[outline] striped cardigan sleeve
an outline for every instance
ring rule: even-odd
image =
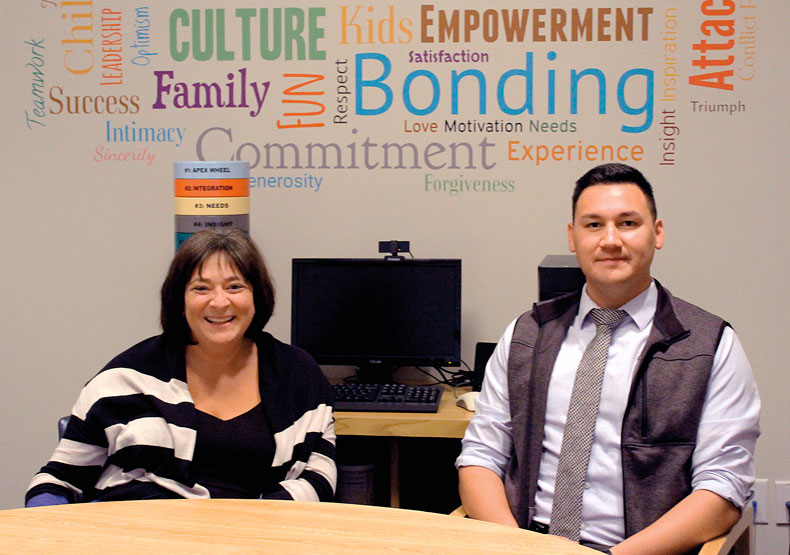
[[[274,341],[274,349],[276,364],[272,364],[277,375],[268,385],[278,382],[273,391],[264,384],[262,391],[274,422],[275,453],[272,467],[283,477],[274,491],[264,494],[264,498],[291,499],[303,501],[333,501],[337,479],[335,459],[335,437],[331,387],[313,358],[300,349]]]
[[[334,498],[337,476],[335,461],[335,445],[334,422],[331,405],[322,404],[317,408],[304,414],[302,418],[287,429],[275,435],[275,442],[278,447],[273,465],[290,464],[290,468],[280,485],[293,500],[310,501],[330,501]],[[287,446],[291,446],[289,460],[283,460],[289,455]]]
[[[39,494],[47,493],[64,497],[70,502],[78,502],[92,497],[95,493],[135,479],[142,479],[173,489],[173,478],[180,475],[179,465],[190,459],[195,439],[195,431],[165,419],[163,413],[177,413],[181,404],[191,402],[186,383],[176,379],[166,380],[129,368],[107,368],[95,376],[82,390],[73,408],[68,427],[49,461],[33,478],[26,495],[26,503]],[[148,467],[151,460],[172,460],[172,465],[158,465],[159,476]],[[128,471],[135,468],[140,476],[128,476]],[[180,494],[189,496],[188,485]]]
[[[101,473],[107,458],[107,442],[95,424],[72,413],[66,432],[49,460],[32,479],[25,497],[26,504],[34,497],[46,493],[65,498],[70,503],[81,502],[86,492],[93,487]]]

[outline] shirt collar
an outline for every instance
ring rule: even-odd
[[[651,280],[649,287],[644,291],[619,308],[627,312],[640,331],[651,324],[656,310],[658,294],[655,282]],[[594,308],[601,308],[587,295],[587,287],[585,283],[582,293],[579,306],[578,316],[583,325],[585,324],[590,311]]]

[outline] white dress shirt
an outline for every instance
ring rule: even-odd
[[[582,506],[581,540],[613,546],[624,539],[623,482],[620,442],[623,417],[637,361],[651,331],[657,300],[657,289],[652,282],[649,288],[620,308],[630,315],[613,332],[608,356]],[[759,430],[760,401],[749,363],[734,331],[728,327],[724,332],[715,355],[692,461],[692,488],[709,490],[743,508],[754,479],[753,453]],[[535,520],[549,524],[556,472],[566,417],[576,371],[586,346],[595,335],[595,324],[588,316],[591,309],[597,307],[584,289],[578,313],[568,331],[554,365],[548,390],[544,440],[538,479]],[[503,477],[512,448],[510,415],[507,382],[507,366],[511,339],[515,325],[514,320],[502,336],[487,366],[482,390],[476,401],[476,413],[467,429],[456,466],[483,466]]]

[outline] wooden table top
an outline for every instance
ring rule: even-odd
[[[354,554],[363,553],[503,553],[572,555],[592,555],[596,552],[560,538],[489,523],[426,512],[356,505],[283,501],[210,499],[105,502],[0,511],[0,553],[163,553],[168,555],[178,553],[286,553]]]

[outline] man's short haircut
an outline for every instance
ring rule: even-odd
[[[582,192],[587,188],[594,185],[617,184],[629,183],[638,186],[645,196],[654,221],[657,217],[657,210],[653,190],[651,185],[640,171],[628,165],[619,163],[610,163],[597,166],[585,173],[576,183],[572,198],[572,218],[575,219],[576,204]]]
[[[224,253],[252,288],[255,313],[245,336],[249,336],[263,329],[273,313],[275,293],[274,286],[264,259],[248,234],[240,230],[232,229],[211,229],[198,232],[189,237],[176,252],[161,290],[161,304],[160,321],[165,339],[173,345],[185,346],[193,343],[192,335],[184,313],[186,287],[196,269],[200,272],[206,259],[214,253]]]

